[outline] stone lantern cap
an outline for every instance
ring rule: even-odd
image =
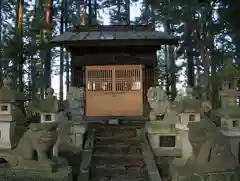
[[[232,106],[230,106],[226,108],[220,108],[216,110],[214,110],[214,112],[217,116],[222,117],[227,119],[230,118],[230,119],[233,118],[240,118],[240,107]]]
[[[193,89],[189,87],[186,90],[187,95],[182,98],[181,100],[172,102],[171,108],[176,111],[180,113],[201,113],[203,108],[201,100],[197,99],[193,96]]]
[[[236,68],[233,64],[231,60],[227,60],[223,67],[217,72],[217,76],[218,80],[225,81],[231,81],[235,78],[240,78],[240,71],[237,67]]]
[[[47,91],[47,95],[45,99],[41,101],[37,101],[37,100],[34,101],[30,104],[28,109],[31,111],[41,113],[55,113],[59,112],[60,108],[60,102],[61,101],[57,100],[56,96],[52,95],[54,94],[54,89],[52,88],[48,88]]]
[[[19,93],[11,88],[12,82],[13,81],[9,78],[5,78],[3,81],[3,85],[0,90],[0,102],[4,102],[6,103],[10,102],[8,103],[19,101],[25,101],[27,100],[25,96],[23,94]]]

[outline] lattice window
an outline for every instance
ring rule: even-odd
[[[141,70],[139,69],[130,69],[128,70],[117,70],[115,71],[116,83],[116,91],[119,92],[125,92],[129,91],[140,90],[142,89],[141,80]]]
[[[89,70],[87,74],[88,79],[87,86],[88,91],[112,91],[112,70]]]

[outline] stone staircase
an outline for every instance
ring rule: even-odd
[[[120,125],[98,124],[93,125],[95,131],[95,135],[93,155],[92,156],[90,170],[90,180],[93,181],[145,181],[149,180],[147,170],[142,153],[141,144],[142,140],[137,137],[137,129],[143,128],[144,124],[137,124],[133,125],[125,124]]]

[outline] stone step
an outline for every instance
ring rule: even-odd
[[[100,178],[91,179],[90,181],[148,181],[148,179],[144,178],[139,178],[136,180],[136,178],[131,179],[121,178],[111,178],[106,177],[99,179]]]
[[[126,140],[121,139],[119,140],[114,140],[113,144],[107,144],[105,145],[103,144],[104,145],[100,144],[95,144],[94,147],[97,148],[110,148],[108,149],[115,148],[125,148],[130,146],[133,147],[137,147],[141,148],[141,146],[142,140],[138,139],[136,139],[130,140],[132,139]],[[105,140],[99,140],[98,139],[98,143],[101,143],[101,142],[102,141],[102,143],[104,142],[105,142]],[[115,143],[117,142],[122,142],[120,143]],[[110,142],[113,140],[109,140]],[[95,141],[97,141],[96,139]]]
[[[114,154],[110,155],[107,153],[98,153],[100,154],[93,153],[93,159],[99,160],[103,160],[107,161],[109,160],[118,161],[122,160],[120,161],[135,160],[142,160],[143,158],[143,156],[142,155],[130,154],[132,155],[128,154],[129,155],[121,154]]]
[[[92,125],[93,128],[101,130],[103,129],[105,130],[107,129],[111,130],[118,129],[118,130],[122,128],[123,129],[125,130],[138,129],[144,128],[145,125],[143,124],[139,125],[141,124],[137,125],[120,125],[122,124],[117,125],[101,124],[97,125]]]
[[[95,165],[92,167],[90,168],[93,169],[102,169],[113,170],[120,171],[125,170],[132,171],[136,171],[138,172],[142,170],[146,170],[146,169],[145,165],[141,166],[140,164],[140,166],[136,164],[121,164],[123,165],[117,164],[98,164],[100,165]]]
[[[143,158],[141,144],[143,141],[141,138],[137,137],[137,129],[143,128],[144,124],[135,125],[135,124],[116,125],[100,124],[92,125],[95,130],[95,134],[94,147],[92,159],[91,163],[90,168],[91,181],[148,181],[148,175],[145,163]]]
[[[105,130],[96,130],[95,133],[96,137],[105,138],[117,138],[121,137],[128,138],[132,138],[137,136],[137,131],[135,129],[121,130],[113,129],[115,130],[110,129],[112,130],[107,129]]]
[[[127,122],[121,122],[118,124],[108,124],[107,122],[97,123],[96,122],[90,123],[92,127],[97,128],[114,128],[118,127],[117,128],[121,127],[128,128],[144,128],[144,127],[146,123],[146,121],[142,122],[133,122],[129,121]]]
[[[118,165],[127,164],[138,164],[139,166],[144,165],[145,165],[145,163],[142,156],[130,155],[120,155],[114,154],[116,155],[102,154],[96,154],[94,153],[91,165],[98,164],[120,164]]]
[[[115,147],[101,146],[95,147],[94,152],[96,154],[103,153],[107,153],[112,155],[115,154],[125,154],[123,155],[131,154],[142,155],[142,150],[139,144],[137,145],[127,145],[121,144],[123,145],[115,145]]]
[[[110,146],[114,146],[114,145],[116,146],[120,144],[128,145],[139,144],[144,141],[141,139],[136,138],[124,139],[125,138],[119,139],[102,139],[96,138],[94,142],[94,145],[96,145],[96,147],[101,146],[106,146],[106,145]]]
[[[145,178],[139,178],[136,180],[136,178],[129,179],[127,178],[115,178],[106,177],[102,178],[98,179],[100,178],[94,178],[89,181],[147,181],[149,180]]]
[[[137,136],[135,132],[125,132],[127,133],[123,133],[119,134],[115,133],[111,135],[105,136],[107,135],[100,136],[103,134],[96,135],[96,138],[101,139],[125,139],[136,138]]]
[[[118,180],[123,180],[123,181],[127,180],[132,179],[136,181],[140,180],[145,179],[145,181],[147,181],[148,175],[147,171],[145,170],[139,170],[141,169],[135,170],[107,170],[104,168],[100,169],[92,169],[91,171],[92,179],[90,180],[95,180],[99,179],[98,181],[102,179],[111,180],[117,179]]]

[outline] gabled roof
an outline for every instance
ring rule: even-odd
[[[159,48],[161,44],[177,44],[177,38],[171,36],[163,32],[157,31],[153,31],[145,28],[139,29],[135,28],[129,29],[124,29],[120,26],[118,26],[111,28],[107,29],[108,26],[98,26],[100,27],[91,28],[87,27],[87,28],[80,27],[82,28],[76,28],[53,38],[51,42],[51,43],[59,45],[64,45],[77,43],[77,46],[96,46],[96,41],[105,43],[108,42],[114,42],[112,41],[119,42],[125,40],[130,40],[128,44],[133,45],[139,45],[139,43],[143,46],[157,46],[158,44]],[[149,42],[143,45],[139,40],[146,42]],[[101,47],[101,43],[97,45]],[[124,43],[123,46],[125,45]]]

